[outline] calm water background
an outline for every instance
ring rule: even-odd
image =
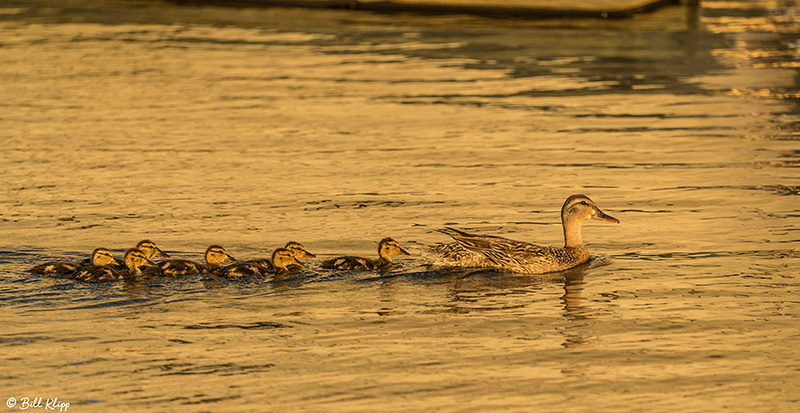
[[[674,6],[630,20],[498,20],[464,16],[385,15],[331,10],[213,8],[130,1],[80,0],[71,2],[0,0],[0,307],[0,400],[53,396],[71,404],[69,411],[519,411],[795,411],[800,407],[799,234],[800,9],[796,1],[703,2],[702,10]],[[293,239],[325,258],[340,253],[373,254],[378,240],[389,235],[411,248],[447,240],[431,230],[447,225],[547,244],[562,243],[558,209],[572,193],[586,193],[622,224],[586,223],[583,234],[596,260],[568,273],[537,277],[432,268],[417,254],[385,273],[328,273],[314,260],[288,280],[226,282],[200,277],[110,285],[89,285],[32,276],[25,269],[47,259],[79,260],[99,245],[121,251],[148,237],[177,257],[198,259],[209,244],[220,243],[238,258],[259,257]]]

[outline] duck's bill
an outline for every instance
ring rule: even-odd
[[[112,266],[121,267],[125,268],[125,264],[119,260],[115,258],[116,259],[113,259],[110,265]]]
[[[612,223],[619,223],[621,222],[617,219],[602,212],[602,211],[598,209],[596,210],[596,214],[591,217],[594,219]]]
[[[302,251],[303,255],[301,256],[305,257],[312,258],[316,257],[316,255],[305,250]]]
[[[224,258],[223,262],[231,262],[235,263],[239,261],[232,256],[228,254],[226,254],[225,259]]]
[[[146,259],[143,264],[143,266],[150,267],[157,267],[157,265],[152,261],[148,259]]]
[[[293,263],[292,261],[291,265],[304,266],[304,264],[296,259],[293,259]]]
[[[156,249],[156,254],[153,256],[157,257],[170,258],[170,255],[163,251],[159,249]]]
[[[398,247],[399,253],[401,255],[411,255],[411,254],[402,248]]]

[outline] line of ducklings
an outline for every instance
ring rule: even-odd
[[[302,244],[292,241],[272,252],[271,259],[262,258],[243,261],[238,261],[219,245],[210,245],[204,253],[204,263],[183,259],[173,259],[150,240],[142,240],[133,248],[126,250],[122,263],[115,259],[112,252],[106,248],[98,248],[93,251],[90,258],[78,263],[60,261],[48,262],[34,266],[28,270],[36,274],[52,277],[61,277],[86,282],[112,282],[144,276],[154,276],[177,277],[205,273],[218,277],[232,279],[263,276],[291,271],[303,266],[299,258],[313,258],[317,256],[306,250]],[[338,270],[377,270],[385,267],[392,263],[392,255],[411,255],[394,240],[390,238],[384,238],[378,244],[378,259],[373,259],[354,256],[343,256],[323,261],[320,266],[325,269]],[[159,257],[168,259],[155,262],[151,259]]]
[[[453,242],[422,249],[421,253],[432,259],[435,265],[493,269],[529,274],[540,274],[561,271],[588,262],[591,256],[582,238],[582,223],[588,220],[596,220],[619,224],[620,220],[603,213],[587,195],[577,194],[568,197],[561,207],[561,220],[564,237],[564,247],[546,246],[496,236],[471,233],[448,227],[438,231],[451,237]],[[273,253],[271,261],[264,259],[238,262],[228,255],[222,247],[212,246],[206,252],[206,264],[200,264],[183,260],[169,260],[156,264],[149,260],[155,256],[167,257],[155,244],[146,240],[125,253],[125,269],[112,268],[116,262],[108,249],[98,249],[93,253],[90,265],[84,265],[61,262],[47,263],[35,267],[30,271],[47,275],[62,275],[84,281],[109,281],[139,275],[141,266],[151,267],[147,271],[169,276],[206,272],[226,278],[236,278],[282,272],[293,266],[303,265],[296,258],[314,256],[299,244],[291,242]],[[359,257],[343,256],[322,262],[321,267],[326,269],[347,270],[370,270],[381,269],[392,262],[391,255],[410,255],[390,238],[384,238],[378,245],[378,260]],[[227,261],[235,263],[228,266],[220,266]]]

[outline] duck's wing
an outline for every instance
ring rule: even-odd
[[[98,283],[103,282],[112,282],[121,280],[125,278],[127,272],[104,266],[92,266],[80,270],[69,277],[73,279],[84,282],[94,282]]]
[[[460,248],[479,254],[490,262],[492,266],[524,272],[528,272],[527,268],[540,262],[547,261],[552,247],[546,247],[527,242],[496,236],[471,234],[447,227],[439,231],[452,237]]]
[[[31,273],[54,277],[59,276],[65,276],[75,272],[81,267],[77,264],[67,262],[57,261],[37,265],[29,269]]]
[[[452,237],[461,246],[469,250],[477,252],[493,250],[494,251],[501,251],[510,254],[524,254],[537,252],[547,248],[542,246],[531,243],[497,236],[472,234],[461,231],[448,227],[437,231],[447,234]]]
[[[212,274],[226,278],[232,279],[241,278],[258,277],[264,275],[263,271],[256,265],[242,262],[242,263],[235,264],[219,268],[211,272]]]
[[[345,256],[327,260],[321,263],[321,267],[325,269],[344,270],[372,270],[376,268],[376,263],[366,258],[353,256]]]
[[[197,262],[189,260],[176,259],[174,260],[168,260],[160,262],[157,267],[160,271],[162,275],[171,277],[196,274],[200,274],[204,271],[205,267],[201,264]],[[153,272],[159,271],[157,270]]]
[[[243,262],[246,264],[254,266],[260,269],[262,273],[274,272],[275,269],[273,263],[268,259],[254,259]]]

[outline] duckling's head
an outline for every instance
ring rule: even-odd
[[[388,237],[383,239],[379,242],[378,251],[379,255],[387,259],[391,255],[410,255],[408,252],[401,248],[397,242]]]
[[[563,223],[572,222],[574,221],[579,222],[590,219],[594,219],[614,223],[619,223],[619,220],[606,214],[598,208],[590,198],[584,195],[577,194],[571,196],[567,199],[562,207],[561,214]]]
[[[140,249],[133,248],[126,251],[124,257],[125,265],[130,269],[138,273],[140,267],[144,266],[155,267],[156,265],[147,257],[145,252]]]
[[[155,257],[160,257],[169,258],[170,256],[159,248],[155,243],[149,240],[142,240],[137,244],[136,248],[144,252],[148,259]]]
[[[98,248],[93,251],[91,257],[91,261],[92,265],[96,266],[100,266],[113,265],[121,266],[121,263],[113,257],[113,253],[109,249],[105,248]]]
[[[222,246],[216,245],[212,245],[208,247],[205,253],[205,259],[208,264],[218,265],[224,262],[238,262],[235,258],[228,254],[226,250]]]
[[[291,251],[294,255],[295,258],[302,258],[306,257],[311,258],[316,257],[316,255],[311,253],[306,250],[303,245],[297,242],[291,241],[286,244],[284,248]]]
[[[284,271],[290,265],[304,266],[301,262],[297,260],[293,251],[285,248],[278,248],[273,252],[272,257],[272,262],[274,267],[280,271]]]

